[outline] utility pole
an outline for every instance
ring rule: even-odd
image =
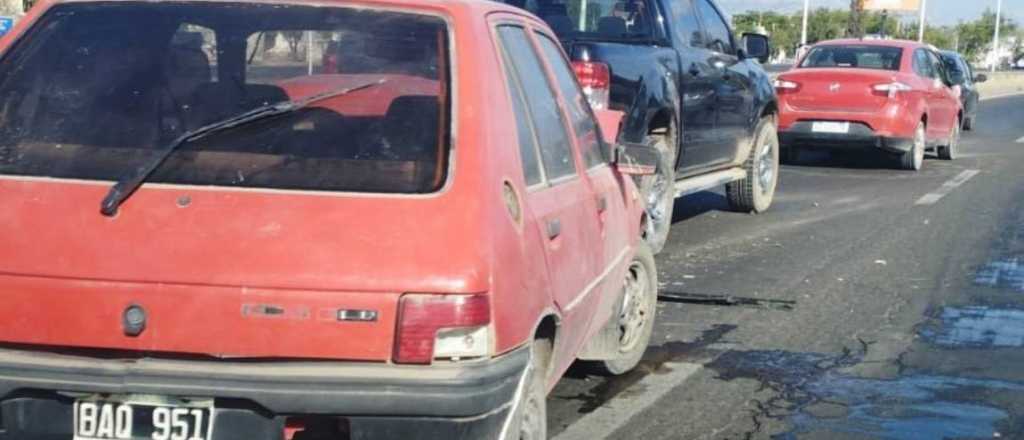
[[[921,0],[919,15],[919,28],[918,42],[923,42],[926,24],[926,10],[927,0]]]
[[[0,0],[0,16],[4,16],[18,18],[24,14],[24,7],[23,0]]]
[[[809,6],[810,0],[804,0],[804,9],[803,14],[802,29],[801,46],[806,46],[808,41],[808,30],[809,10]]]
[[[993,73],[996,72],[999,60],[999,37],[1001,21],[1001,8],[1002,0],[997,0],[997,4],[993,45],[993,58],[991,70]]]

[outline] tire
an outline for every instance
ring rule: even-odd
[[[547,436],[546,389],[545,379],[547,375],[547,367],[552,351],[551,341],[544,339],[538,339],[533,342],[531,348],[531,360],[523,386],[523,390],[517,403],[508,434],[505,438],[512,440],[545,440]]]
[[[956,124],[953,125],[947,145],[937,147],[937,154],[940,159],[947,160],[952,160],[956,159],[959,153],[959,147],[961,132],[960,121],[958,120]]]
[[[906,170],[919,171],[923,165],[924,154],[926,146],[926,134],[924,122],[920,122],[917,126],[912,144],[912,148],[908,151],[903,153],[899,156],[899,165],[901,169]]]
[[[617,312],[596,337],[613,335],[616,342],[605,360],[596,361],[596,365],[602,374],[621,375],[636,367],[649,345],[654,326],[658,293],[657,272],[653,253],[646,244],[641,243],[636,254],[631,262],[624,281],[623,293]]]
[[[765,117],[758,123],[749,156],[743,166],[746,173],[745,178],[726,184],[726,194],[729,205],[733,210],[741,212],[761,213],[767,210],[771,205],[778,182],[779,160],[779,142],[774,121],[771,117]]]
[[[976,116],[972,117],[966,117],[963,122],[963,130],[966,131],[971,131],[974,129]]]
[[[666,244],[671,227],[675,198],[675,174],[676,144],[673,130],[669,130],[667,134],[652,136],[649,140],[660,153],[659,163],[655,175],[645,176],[639,179],[638,186],[645,202],[646,219],[642,233],[642,238],[655,254],[660,253]]]

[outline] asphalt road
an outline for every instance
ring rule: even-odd
[[[964,135],[961,158],[951,162],[929,157],[920,173],[896,170],[876,156],[808,154],[782,168],[780,187],[773,210],[758,216],[728,212],[721,192],[704,192],[679,200],[670,242],[658,259],[662,297],[654,339],[641,368],[625,377],[609,378],[591,375],[575,366],[549,397],[550,432],[554,439],[855,439],[1024,438],[1024,111],[1024,96],[989,100],[982,103],[977,129]]]

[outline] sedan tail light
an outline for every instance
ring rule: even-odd
[[[460,360],[487,356],[490,349],[490,309],[488,296],[476,295],[407,294],[402,296],[399,305],[398,324],[394,352],[394,362],[402,364],[430,364],[434,359]]]
[[[891,83],[886,83],[874,85],[871,89],[876,93],[886,95],[891,99],[896,97],[898,93],[905,92],[912,90],[911,86],[898,82],[893,82]]]
[[[773,83],[774,87],[778,93],[791,93],[799,91],[801,87],[799,83],[783,79],[776,79]]]
[[[572,62],[574,71],[585,94],[594,110],[608,109],[610,89],[610,70],[607,64],[598,62],[582,61]]]

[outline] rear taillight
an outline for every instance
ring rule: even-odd
[[[783,79],[776,79],[773,83],[774,87],[778,93],[791,93],[799,91],[801,86],[799,83]]]
[[[884,95],[890,98],[895,98],[900,93],[912,90],[911,86],[898,82],[877,84],[872,87],[873,93]]]
[[[573,68],[581,86],[591,105],[594,110],[608,109],[610,85],[610,70],[607,64],[598,62],[582,61],[573,62]]]
[[[428,364],[435,360],[462,360],[487,356],[490,349],[490,314],[489,297],[481,295],[458,295],[406,294],[400,299],[397,331],[394,350],[394,362],[404,364]]]

